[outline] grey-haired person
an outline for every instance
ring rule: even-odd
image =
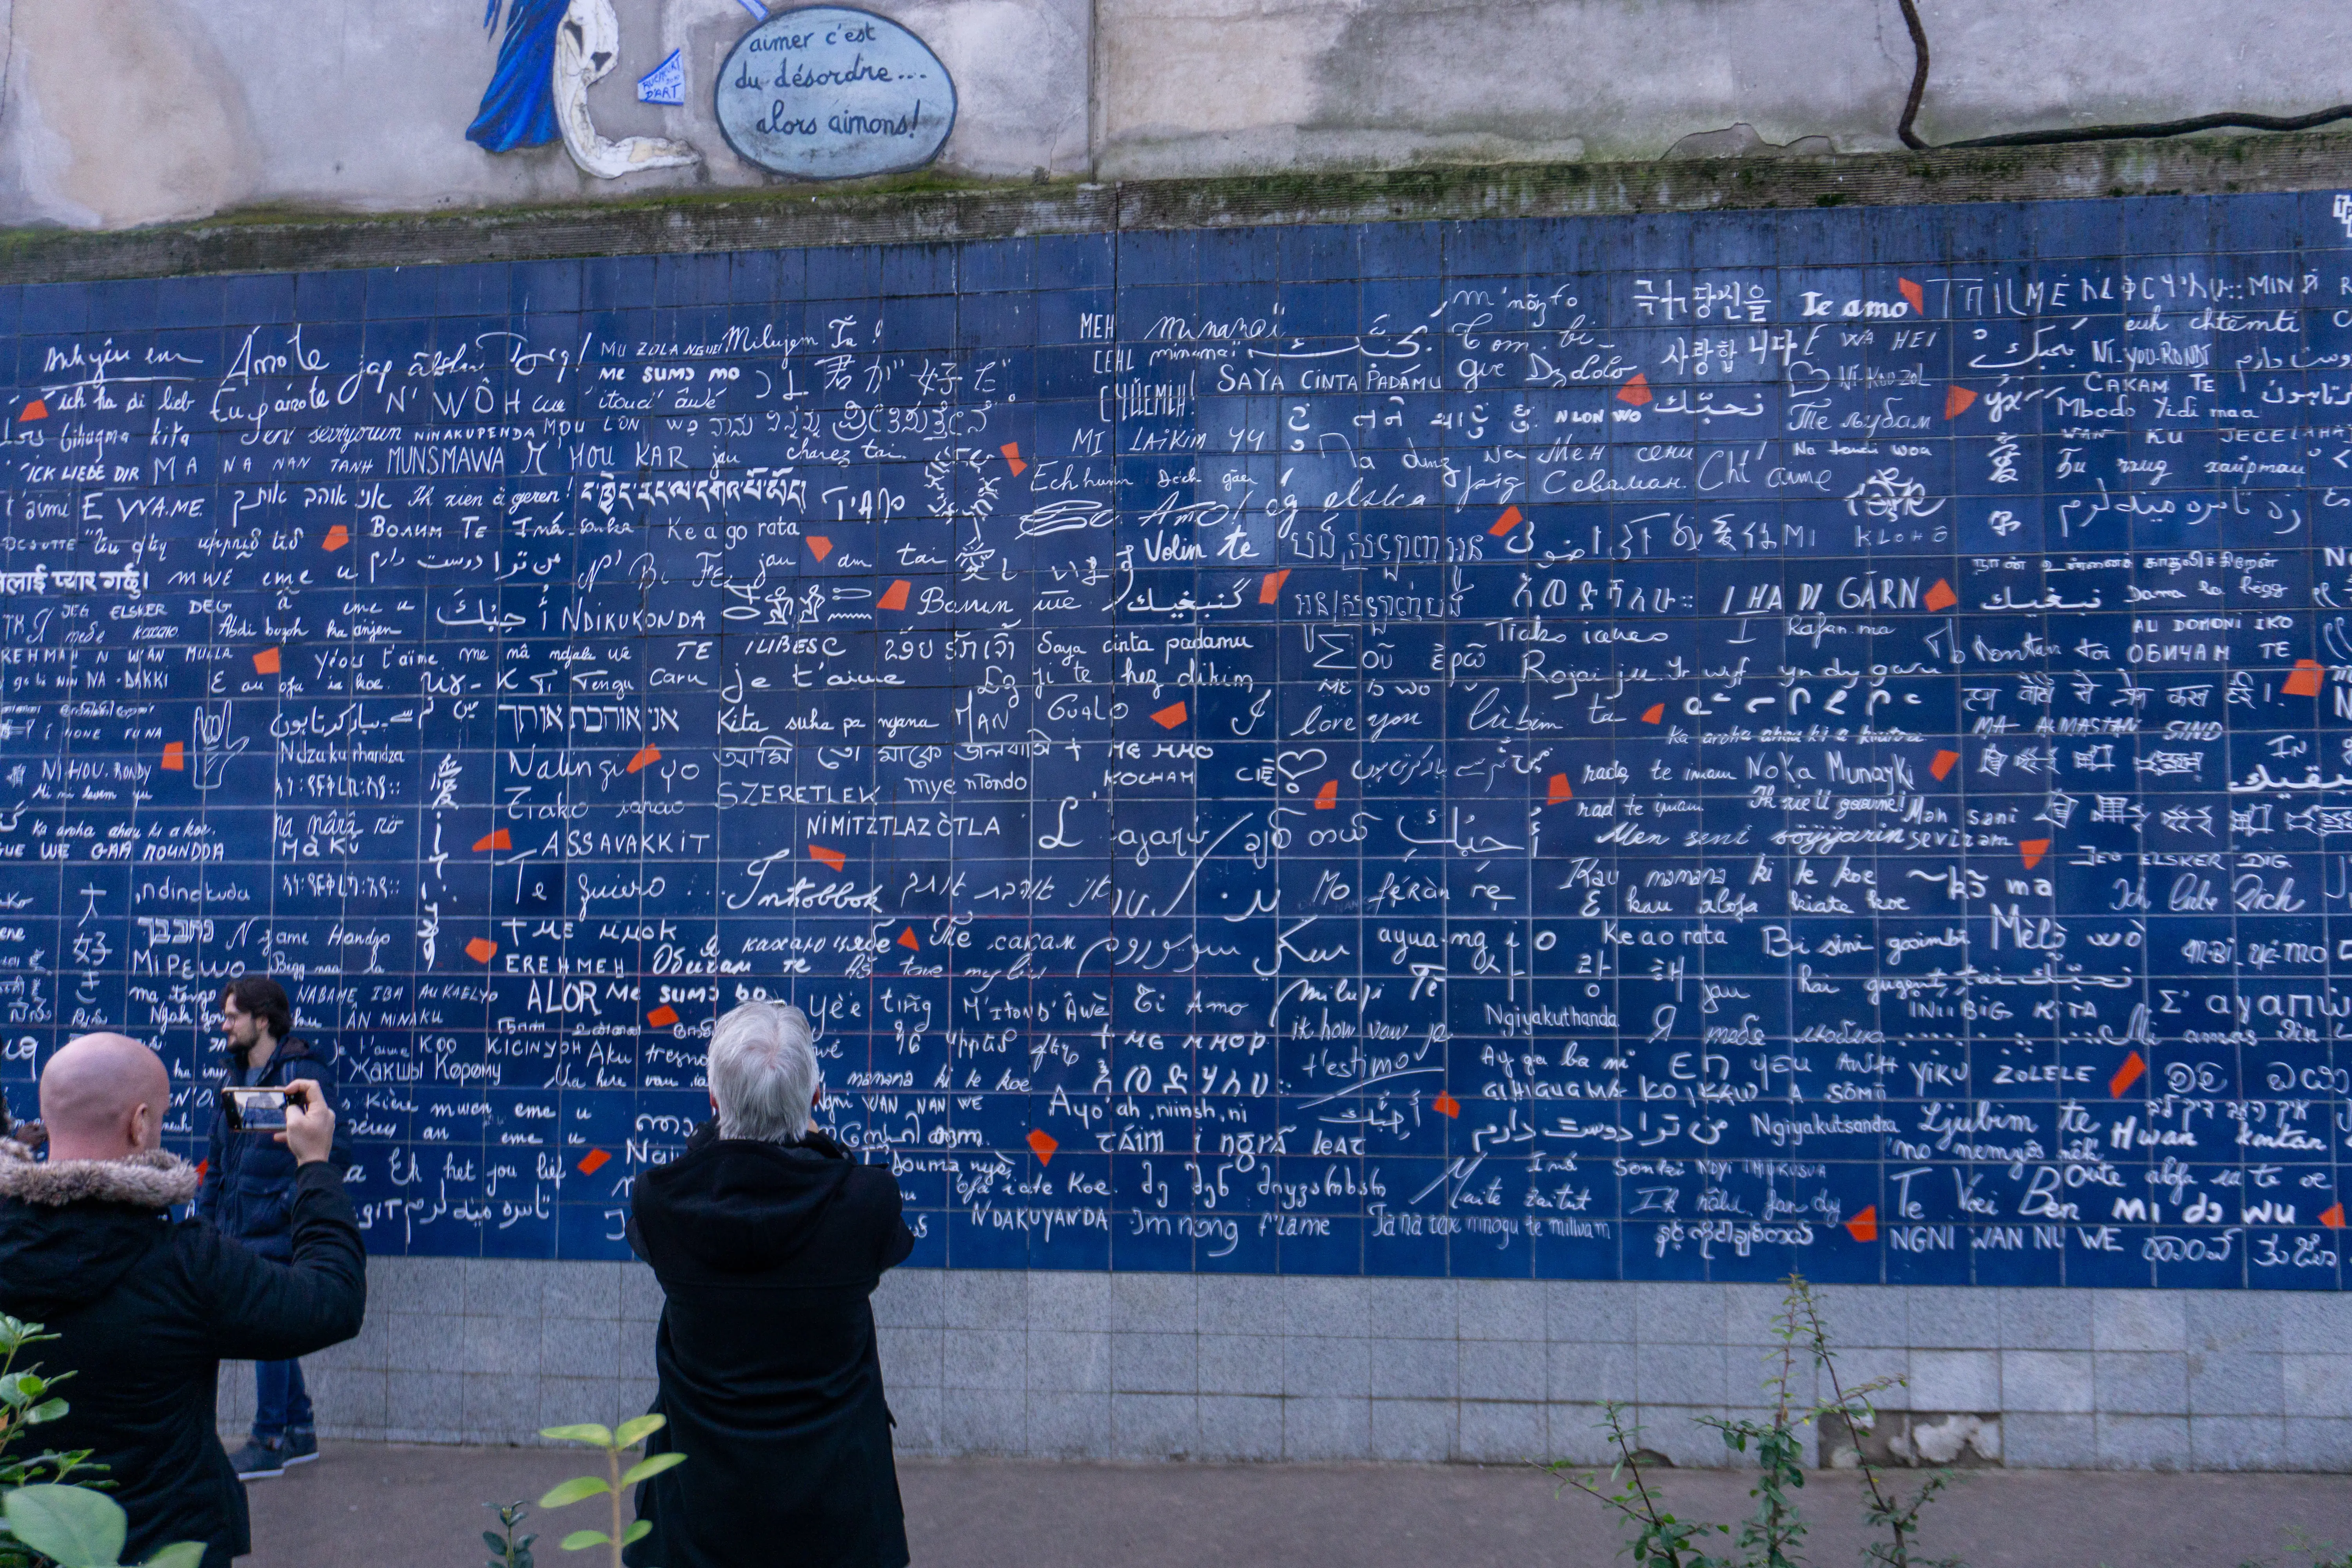
[[[648,1449],[682,1452],[688,1460],[640,1485],[635,1506],[654,1530],[629,1551],[629,1563],[672,1568],[766,1568],[784,1557],[811,1568],[903,1568],[909,1560],[870,1299],[882,1273],[908,1257],[914,1239],[902,1217],[900,1188],[888,1166],[862,1164],[811,1121],[822,1088],[808,1020],[796,1007],[756,1000],[734,1008],[715,1026],[706,1070],[713,1117],[692,1134],[678,1159],[642,1173],[633,1184],[630,1242],[650,1262],[666,1295],[655,1351],[660,1385],[654,1409],[668,1418]]]

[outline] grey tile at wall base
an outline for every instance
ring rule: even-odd
[[[1761,1402],[1779,1290],[1757,1286],[899,1270],[874,1300],[899,1450],[910,1454],[1196,1460],[1601,1460],[1601,1404],[1625,1400],[1650,1445],[1685,1465],[1722,1464],[1723,1445],[1694,1417],[1744,1413]],[[2014,1468],[2352,1470],[2352,1298],[2315,1294],[1836,1287],[1822,1292],[1846,1385],[1881,1375],[1908,1380],[1883,1401],[1888,1407],[2002,1413],[2005,1461]],[[662,1297],[648,1270],[638,1265],[380,1258],[371,1262],[369,1315],[361,1336],[304,1363],[325,1437],[427,1442],[534,1443],[542,1426],[616,1419],[646,1408],[654,1394],[653,1338]],[[225,1436],[238,1442],[252,1409],[251,1370],[224,1367],[219,1411]]]

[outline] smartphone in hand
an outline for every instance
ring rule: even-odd
[[[290,1088],[245,1087],[224,1087],[219,1091],[220,1108],[232,1131],[282,1132],[287,1127],[287,1105],[294,1096]]]

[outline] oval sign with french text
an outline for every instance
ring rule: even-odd
[[[935,158],[952,128],[956,109],[955,89],[944,66],[919,37],[886,17],[847,6],[821,5],[778,12],[742,36],[724,63],[716,86],[716,116],[730,146],[743,158],[779,174],[812,181],[887,174],[917,167]]]

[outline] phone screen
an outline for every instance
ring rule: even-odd
[[[280,1088],[226,1088],[222,1090],[223,1108],[234,1130],[252,1131],[273,1131],[285,1130],[288,1090]]]

